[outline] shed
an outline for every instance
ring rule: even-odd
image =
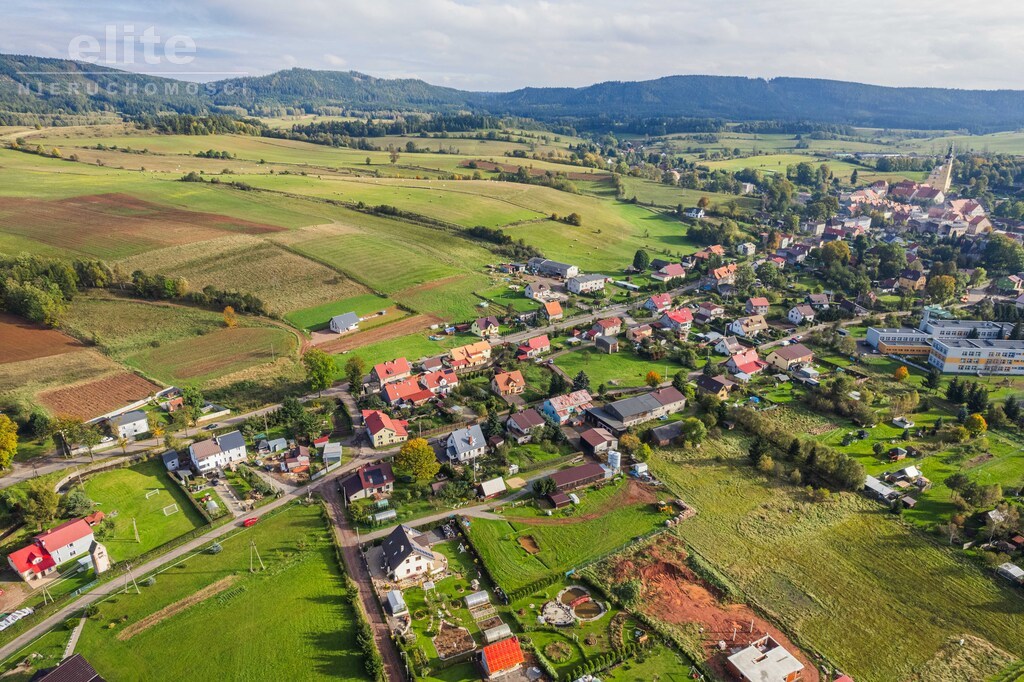
[[[161,458],[166,469],[170,472],[177,470],[180,464],[177,452],[174,450],[168,450],[161,455]]]
[[[915,507],[917,503],[915,499],[909,496],[904,496],[899,499],[901,503],[905,508],[910,509]]]
[[[613,336],[598,336],[595,340],[595,346],[599,351],[610,354],[617,353],[619,350],[619,346],[618,339]]]
[[[288,444],[286,439],[282,438],[276,438],[268,441],[268,448],[271,453],[282,451],[287,449]]]
[[[467,608],[472,609],[489,603],[490,601],[488,593],[482,590],[468,595],[463,599]]]
[[[325,465],[329,465],[336,462],[340,464],[342,457],[342,447],[340,443],[334,442],[328,442],[323,449],[323,457]]]
[[[483,636],[486,643],[489,644],[508,638],[512,636],[511,628],[506,624],[502,623],[502,624],[483,631]]]
[[[571,499],[565,493],[556,491],[557,492],[550,493],[547,497],[549,501],[555,509],[562,508],[571,505]]]
[[[648,465],[644,462],[634,463],[631,467],[631,473],[636,476],[644,475],[648,473],[649,469]]]
[[[496,478],[483,482],[479,485],[481,496],[485,498],[490,498],[501,494],[506,491],[506,485],[501,477]]]
[[[397,511],[393,509],[390,509],[374,514],[372,518],[374,522],[379,523],[396,519],[397,517]]]
[[[409,612],[401,591],[397,590],[390,590],[387,595],[387,600],[390,611],[395,616],[402,615]]]

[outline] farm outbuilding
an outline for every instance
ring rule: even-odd
[[[478,591],[468,595],[463,599],[467,608],[471,609],[488,604],[490,601],[488,593],[485,591]]]

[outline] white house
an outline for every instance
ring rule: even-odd
[[[741,256],[753,256],[756,252],[756,245],[751,242],[744,242],[736,246],[736,253]]]
[[[486,450],[486,442],[481,427],[475,424],[469,427],[453,431],[450,435],[447,442],[446,453],[450,460],[454,462],[467,462],[483,455]]]
[[[331,331],[339,334],[357,330],[360,320],[359,316],[353,312],[349,312],[332,317],[329,324],[329,327]]]
[[[118,438],[132,438],[149,431],[148,419],[146,413],[141,410],[133,410],[114,417],[110,418],[109,423],[110,428],[113,435]]]
[[[383,567],[392,579],[404,581],[432,575],[445,571],[447,567],[447,561],[443,554],[433,552],[429,547],[428,538],[418,531],[400,524],[382,543],[383,557]]]
[[[789,321],[797,325],[807,323],[813,323],[815,316],[815,310],[809,305],[804,304],[795,306],[788,311],[787,317]]]
[[[568,290],[575,294],[593,293],[604,289],[607,278],[605,276],[597,274],[589,274],[587,275],[581,275],[568,279],[566,285]]]
[[[243,435],[238,430],[189,445],[190,457],[197,470],[202,474],[248,458]]]
[[[92,528],[84,518],[70,520],[34,537],[30,544],[7,555],[9,564],[20,577],[27,582],[51,573],[62,564],[89,553],[94,543],[94,536]]]

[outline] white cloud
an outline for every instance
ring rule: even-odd
[[[0,36],[0,50],[66,57],[69,38],[85,33],[102,37],[106,24],[155,25],[162,35],[184,34],[194,37],[200,49],[192,71],[267,73],[294,66],[355,69],[386,78],[416,74],[431,82],[473,89],[502,90],[528,86],[579,86],[607,80],[637,80],[677,74],[816,77],[893,85],[1024,89],[1024,71],[1013,67],[1024,59],[1024,3],[990,0],[982,6],[957,0],[904,0],[883,5],[794,0],[776,4],[746,0],[677,0],[669,4],[659,0],[492,0],[290,0],[286,5],[268,0],[220,0],[212,4],[184,0],[126,3],[121,0],[6,0],[5,25],[18,27]]]

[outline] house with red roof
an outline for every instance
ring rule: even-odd
[[[748,315],[767,315],[770,308],[770,301],[765,297],[762,296],[758,297],[753,297],[749,298],[746,304],[745,311]]]
[[[522,393],[525,389],[526,383],[521,372],[518,370],[510,372],[497,373],[492,380],[491,387],[494,392],[500,396],[517,395]]]
[[[59,566],[89,553],[95,542],[93,530],[89,523],[82,518],[67,521],[34,537],[30,544],[7,555],[9,564],[22,579],[28,582],[50,574]]]
[[[372,376],[374,380],[382,386],[394,382],[403,380],[411,376],[411,367],[408,361],[404,357],[388,361],[375,365],[372,371]]]
[[[561,304],[557,301],[551,301],[544,304],[544,313],[549,321],[553,321],[561,319],[564,313]]]
[[[652,274],[651,278],[660,282],[670,282],[677,279],[685,278],[686,272],[682,265],[675,263],[670,263]]]
[[[681,335],[686,334],[690,331],[693,321],[693,313],[687,308],[683,308],[678,310],[672,310],[664,313],[657,323],[661,328],[677,333]]]
[[[692,257],[696,260],[701,261],[709,260],[714,255],[725,257],[726,252],[724,248],[721,244],[716,244],[695,253]]]
[[[599,336],[616,336],[622,331],[622,320],[618,317],[614,317],[597,320],[587,334],[591,338],[595,338]]]
[[[418,378],[420,385],[425,389],[436,395],[447,395],[460,383],[457,374],[453,371],[449,369],[444,369],[422,374]]]
[[[421,386],[417,378],[410,377],[400,381],[386,384],[383,388],[382,397],[389,406],[416,406],[423,405],[435,395],[432,391]]]
[[[728,370],[734,374],[740,374],[753,375],[763,370],[768,364],[760,359],[756,350],[752,348],[744,351],[733,354],[725,363]]]
[[[525,661],[524,655],[518,639],[514,636],[483,647],[481,654],[481,665],[487,679],[492,679],[516,670],[522,666]]]
[[[672,296],[667,293],[652,294],[644,303],[643,307],[655,314],[664,312],[668,310],[672,307]]]
[[[378,448],[386,446],[399,444],[407,440],[407,421],[394,419],[382,411],[376,410],[364,410],[362,414],[367,433],[374,448]]]
[[[549,352],[551,348],[549,338],[546,334],[541,336],[532,337],[518,347],[517,354],[517,359],[522,360],[535,358],[542,354]]]

